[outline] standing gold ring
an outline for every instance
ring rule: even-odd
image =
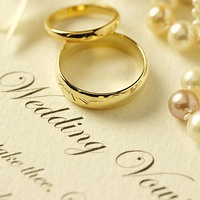
[[[113,33],[117,27],[119,23],[119,13],[113,8],[108,6],[88,4],[89,5],[80,5],[67,8],[58,11],[54,13],[47,18],[45,22],[45,28],[49,35],[55,38],[56,39],[64,41],[77,42],[82,42],[94,40],[98,39]],[[88,30],[81,31],[59,30],[54,26],[59,22],[63,20],[66,20],[74,17],[87,15],[89,14],[105,14],[109,16],[112,16],[112,20],[106,24],[100,27]]]
[[[115,33],[107,36],[100,39],[89,42],[83,43],[66,43],[61,51],[58,61],[57,72],[57,79],[60,86],[65,96],[74,103],[78,105],[86,108],[95,109],[110,109],[118,107],[123,105],[129,102],[134,99],[139,92],[143,87],[146,81],[148,73],[148,65],[146,57],[141,47],[135,42],[131,39],[121,34]],[[125,88],[114,92],[102,93],[90,92],[78,87],[70,82],[66,77],[64,73],[66,67],[70,67],[68,61],[70,57],[83,50],[90,48],[99,48],[106,47],[116,49],[121,51],[129,56],[134,59],[135,63],[137,63],[137,67],[140,68],[140,73],[137,78],[133,80],[132,84]]]

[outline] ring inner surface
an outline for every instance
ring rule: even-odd
[[[145,70],[146,60],[145,62],[144,56],[141,52],[140,48],[131,40],[119,34],[113,34],[106,37],[93,41],[85,43],[74,43],[66,44],[61,52],[59,60],[60,73],[65,78],[65,82],[69,83],[74,86],[89,93],[107,94],[123,90],[134,85],[138,81]]]

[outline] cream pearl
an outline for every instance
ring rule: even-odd
[[[200,37],[200,21],[196,20],[194,20],[193,23],[193,25],[198,33],[198,37]],[[200,15],[199,16],[200,18]]]
[[[197,41],[197,35],[195,30],[192,24],[193,23],[191,23],[187,21],[180,21],[172,25],[168,33],[168,41],[171,46],[180,51],[185,51],[189,50],[196,45]]]
[[[196,30],[197,34],[197,39],[198,37],[196,47],[200,49],[200,20],[196,19],[198,20],[194,20],[193,23],[193,25]],[[200,15],[199,16],[200,18]]]
[[[195,8],[192,9],[192,13],[191,11],[193,17],[199,20],[198,21],[200,20],[200,9],[195,7]]]
[[[159,35],[166,33],[168,29],[174,21],[175,19],[174,14],[170,6],[166,4],[162,3],[158,4],[151,9],[148,14],[147,21],[148,27],[155,33]]]
[[[182,76],[181,80],[181,84],[182,88],[184,88],[190,90],[196,94],[196,95],[200,100],[200,68],[192,68],[185,72],[186,73]]]
[[[198,0],[192,0],[192,4],[195,6],[200,6],[200,1]]]
[[[190,116],[190,117],[187,123],[187,132],[192,139],[199,143],[200,143],[200,111],[198,111],[196,112]]]
[[[199,103],[198,99],[194,93],[189,90],[186,90],[182,89],[177,91],[170,97],[168,104],[169,110],[172,115],[176,118],[180,120],[185,120],[186,115],[196,112],[199,108]]]
[[[174,8],[176,8],[179,2],[179,0],[152,0],[149,2],[153,5],[154,5],[158,3],[165,3],[169,5]]]

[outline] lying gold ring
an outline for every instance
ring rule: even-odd
[[[148,67],[147,60],[143,51],[139,45],[129,38],[123,35],[116,33],[109,35],[98,40],[95,40],[91,42],[83,43],[66,43],[61,51],[58,61],[57,72],[57,79],[60,86],[65,96],[74,103],[78,105],[86,108],[95,109],[110,109],[118,107],[123,105],[131,101],[141,89],[146,81],[148,73]],[[121,90],[113,92],[103,93],[99,93],[87,91],[74,85],[68,81],[63,72],[68,67],[67,62],[69,58],[82,50],[89,48],[95,48],[107,47],[119,50],[127,54],[133,58],[136,62],[138,67],[140,68],[140,72],[139,76],[135,79],[131,85]],[[90,55],[87,56],[90,57]]]
[[[119,21],[119,13],[113,8],[108,6],[87,4],[89,5],[80,5],[63,9],[56,12],[51,15],[46,19],[45,24],[45,28],[49,35],[50,35],[56,39],[63,41],[80,42],[95,40],[105,36],[114,32],[118,25]],[[90,14],[103,14],[107,15],[112,16],[112,20],[103,26],[89,30],[79,31],[71,31],[59,30],[55,28],[55,24],[63,20],[66,20],[74,17],[88,15]]]

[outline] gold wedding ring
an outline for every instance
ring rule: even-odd
[[[148,66],[146,58],[144,53],[141,47],[135,42],[131,39],[121,34],[115,33],[107,36],[100,39],[84,43],[66,43],[61,51],[58,61],[57,72],[57,79],[60,86],[65,96],[74,103],[78,105],[86,108],[95,109],[110,109],[118,107],[123,105],[129,102],[135,98],[144,85],[146,81],[148,73]],[[127,87],[118,91],[105,93],[99,93],[87,91],[83,89],[78,87],[67,80],[66,76],[64,75],[64,71],[66,67],[74,67],[68,65],[68,61],[70,57],[83,50],[90,48],[97,48],[106,47],[117,49],[125,53],[129,56],[134,59],[141,72],[135,80],[133,80],[133,83]]]
[[[94,5],[91,4],[87,5],[80,5],[67,8],[57,11],[48,17],[45,22],[45,28],[49,35],[56,39],[67,42],[66,43],[60,53],[56,70],[57,78],[58,83],[66,97],[74,103],[85,108],[96,109],[112,109],[123,105],[133,100],[145,85],[149,70],[147,60],[144,52],[140,46],[134,41],[124,35],[115,32],[119,22],[119,14],[115,9],[108,6],[100,5]],[[102,48],[106,48],[121,52],[123,56],[127,56],[132,65],[137,68],[134,72],[133,79],[128,85],[122,87],[122,89],[115,89],[118,91],[98,92],[90,91],[90,89],[85,89],[73,82],[69,75],[74,66],[75,65],[70,63],[70,59],[82,52],[89,50],[89,52],[84,59],[88,59],[86,66],[92,55],[99,55],[94,53],[97,48],[103,53],[99,54],[108,57]],[[63,30],[56,28],[59,23],[63,21],[78,17],[86,16],[90,16],[93,14],[101,14],[111,17],[109,22],[106,22],[103,26],[83,31],[79,29],[78,31]],[[82,70],[87,71],[87,68]],[[92,81],[90,85],[93,85]]]
[[[45,28],[49,35],[59,40],[65,41],[76,42],[82,42],[94,40],[98,39],[113,33],[117,27],[119,22],[119,15],[117,11],[113,8],[108,6],[100,5],[95,5],[90,4],[86,5],[80,5],[67,8],[58,11],[54,13],[47,18],[45,22]],[[104,25],[100,27],[88,30],[81,31],[59,30],[57,29],[55,25],[61,21],[64,20],[81,16],[89,15],[91,14],[102,14],[107,15],[112,17],[111,21]]]

